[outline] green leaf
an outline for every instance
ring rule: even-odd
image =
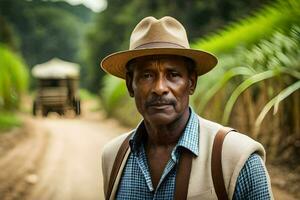
[[[222,123],[227,125],[229,117],[231,113],[233,106],[240,95],[248,88],[252,85],[266,79],[276,76],[280,74],[280,71],[278,70],[269,70],[255,75],[247,79],[240,84],[234,91],[230,97],[226,104],[225,109],[223,116]]]
[[[258,127],[259,127],[266,115],[273,106],[274,106],[274,113],[272,114],[276,114],[276,113],[278,109],[279,103],[290,95],[297,90],[300,89],[300,81],[297,81],[297,82],[287,87],[283,90],[276,96],[267,103],[262,110],[259,115],[257,119],[256,118],[255,126]]]
[[[217,83],[213,85],[211,89],[210,89],[205,93],[203,97],[199,103],[199,105],[197,108],[197,109],[200,113],[204,111],[206,105],[215,94],[222,88],[234,77],[241,75],[252,75],[253,73],[253,71],[246,67],[237,67],[229,70],[225,73],[223,75]]]

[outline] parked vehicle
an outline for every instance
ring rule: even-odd
[[[33,115],[37,115],[41,112],[42,116],[47,116],[49,112],[55,112],[63,116],[68,110],[73,110],[76,115],[81,115],[80,100],[78,94],[79,67],[77,64],[68,62],[62,60],[57,58],[53,58],[53,59],[45,63],[37,65],[33,67],[32,72],[33,76],[37,79],[37,93],[34,101],[33,102],[32,111]]]

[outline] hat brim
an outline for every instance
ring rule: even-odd
[[[174,55],[183,56],[192,59],[195,63],[196,67],[196,71],[198,75],[202,75],[208,72],[216,66],[217,62],[217,58],[213,55],[207,52],[198,50],[191,49],[177,48],[152,48],[150,49],[140,49],[124,51],[117,52],[109,55],[102,60],[100,65],[103,70],[108,73],[123,79],[127,78],[126,77],[126,64],[132,59],[144,56],[153,55]]]

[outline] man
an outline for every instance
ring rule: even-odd
[[[229,132],[223,141],[220,157],[221,168],[216,166],[213,144],[219,134],[223,130],[222,126],[199,117],[189,106],[189,95],[193,94],[197,83],[197,77],[211,70],[217,64],[217,59],[212,55],[202,51],[190,49],[185,29],[178,21],[171,17],[165,17],[158,19],[151,17],[146,17],[136,26],[131,35],[129,50],[115,53],[103,59],[101,66],[106,72],[126,80],[129,95],[135,99],[136,106],[143,119],[136,129],[115,139],[105,146],[102,157],[102,166],[104,181],[105,199],[223,199],[271,199],[272,195],[269,178],[263,161],[265,156],[264,148],[258,143],[246,136],[233,131]],[[223,184],[223,191],[223,196],[218,193]],[[222,171],[220,176],[214,171]],[[128,148],[123,149],[123,145]]]

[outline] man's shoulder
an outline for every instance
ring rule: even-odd
[[[260,156],[263,161],[265,161],[265,151],[262,145],[258,142],[246,135],[241,133],[235,132],[230,132],[225,138],[223,145],[222,156],[222,160],[223,170],[224,182],[226,183],[228,190],[229,197],[233,197],[234,191],[236,186],[237,180],[242,169],[247,161],[251,155],[256,154]]]
[[[134,130],[127,132],[120,135],[114,138],[106,144],[105,145],[103,148],[103,154],[110,154],[108,155],[113,156],[117,154],[117,152],[119,149],[121,145],[128,135],[132,133]]]
[[[122,134],[113,139],[109,142],[103,147],[102,156],[102,169],[103,177],[104,191],[107,191],[108,183],[112,169],[113,164],[118,151],[121,145],[128,135],[132,133],[135,130],[125,133]]]
[[[264,158],[265,154],[263,146],[258,142],[250,137],[242,133],[236,132],[232,131],[234,132],[230,132],[225,138],[224,143],[224,145],[226,151],[228,147],[228,150],[231,151],[230,154],[233,154],[236,150],[237,149],[240,151],[236,152],[243,155],[248,153],[246,152],[256,152],[263,158]]]
[[[249,157],[254,153],[258,154],[264,161],[265,159],[265,150],[261,144],[250,137],[242,133],[234,131],[230,131],[227,135],[224,140],[222,151],[222,167],[223,171],[224,181],[227,187],[229,196],[232,197],[234,192],[235,185],[240,172]],[[215,136],[220,128],[223,126],[215,122],[199,117],[200,127],[200,142],[201,142],[200,147],[201,149],[201,143],[203,147],[201,150],[204,151],[211,152],[204,148],[210,146],[211,150]],[[203,139],[205,140],[201,141]],[[206,144],[209,143],[209,145]]]
[[[265,154],[263,146],[261,144],[245,134],[237,131],[230,131],[225,138],[223,146],[225,153],[225,154],[232,155],[240,154],[241,155],[245,155],[249,152],[256,151],[263,158],[264,158]],[[200,134],[205,134],[206,135],[212,139],[209,140],[213,140],[218,131],[223,125],[217,123],[203,118],[199,116],[198,116],[200,124]],[[238,149],[240,151],[235,151]],[[201,129],[203,132],[201,133]]]
[[[201,130],[206,133],[210,135],[214,136],[217,132],[222,126],[222,125],[215,122],[201,117],[202,116],[197,115],[198,117],[200,127],[200,131]]]

